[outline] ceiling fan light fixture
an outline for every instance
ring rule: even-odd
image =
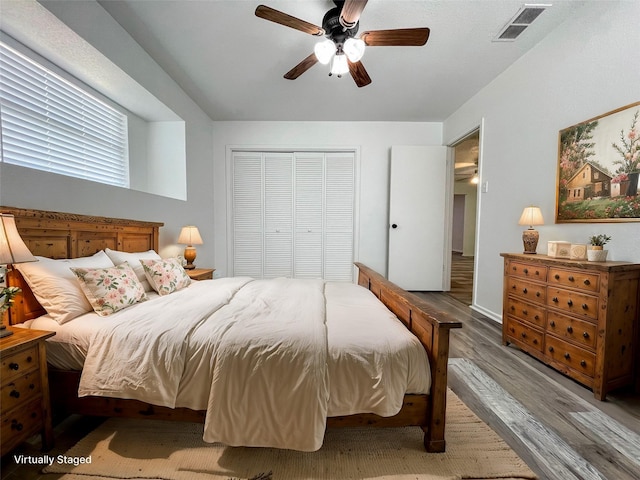
[[[336,47],[333,41],[327,39],[317,43],[314,47],[314,53],[321,64],[329,64],[329,63],[336,52]]]
[[[330,75],[336,75],[339,77],[349,72],[349,68],[348,64],[347,57],[343,52],[340,52],[335,55],[332,62],[330,73]]]
[[[350,61],[355,63],[359,61],[363,56],[365,49],[365,43],[362,39],[348,38],[345,42],[343,48],[344,52]]]

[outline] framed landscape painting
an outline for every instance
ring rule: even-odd
[[[559,146],[556,203],[556,223],[581,222],[619,222],[640,221],[640,200],[638,180],[640,173],[640,102],[631,104],[559,131]]]

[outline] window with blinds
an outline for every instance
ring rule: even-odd
[[[114,108],[5,44],[0,43],[0,102],[2,161],[11,164],[123,187],[129,187],[128,160],[127,116]]]

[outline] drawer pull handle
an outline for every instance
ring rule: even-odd
[[[554,303],[558,303],[559,299],[558,301],[558,297],[553,297],[552,300]]]
[[[555,327],[555,323],[556,322],[552,321],[551,320],[550,325],[553,329]]]
[[[523,270],[525,274],[528,274],[528,269],[526,268]]]
[[[541,294],[538,290],[536,293],[536,297],[540,297]]]
[[[15,420],[12,420],[11,427],[12,431],[13,430],[21,431],[23,429],[23,425]]]
[[[585,360],[581,360],[580,363],[580,364],[582,367],[586,367],[586,362]]]
[[[534,317],[535,320],[539,320],[539,315],[536,314]]]
[[[565,353],[564,356],[564,358],[568,360],[570,359],[570,355],[569,353]]]
[[[583,337],[586,339],[588,339],[590,336],[588,332],[583,332]]]
[[[537,345],[538,344],[538,340],[536,339],[534,339],[533,342],[534,345]]]
[[[568,328],[567,326],[567,332],[571,334],[572,332],[573,334],[573,329],[570,325]]]
[[[14,398],[19,398],[20,396],[20,392],[14,389],[14,390],[11,391],[9,395]]]
[[[510,307],[512,311],[515,311],[515,306],[511,305],[511,307]]]
[[[33,361],[31,360],[33,360],[31,356],[27,357],[26,361],[29,363]]]
[[[9,364],[9,369],[12,370],[17,371],[19,368],[19,364],[13,362]]]
[[[584,283],[584,285],[588,286],[590,285],[590,281],[589,279],[585,279],[583,283]]]
[[[561,279],[560,278],[560,275],[559,274],[555,274],[554,278],[557,280]]]
[[[525,294],[529,293],[528,292],[527,288],[523,288],[523,293]]]
[[[571,307],[572,305],[573,307],[573,302],[570,298],[567,303],[567,305]]]
[[[554,349],[551,345],[548,350],[549,350],[549,352],[553,353],[554,351]]]
[[[569,276],[568,279],[570,282],[574,282],[574,280],[575,280],[573,276]]]
[[[526,336],[527,336],[525,332],[522,332],[521,334],[522,338],[526,338]]]
[[[584,310],[588,310],[588,305],[585,303],[582,304],[582,309]]]
[[[528,315],[528,311],[525,309],[522,311],[523,315]]]

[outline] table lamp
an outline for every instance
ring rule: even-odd
[[[21,238],[17,230],[14,216],[10,214],[0,214],[0,265],[6,265],[9,271],[12,264],[38,261],[31,253]],[[0,338],[12,335],[13,331],[7,330],[3,322],[5,311],[9,309],[13,303],[13,297],[21,290],[16,287],[2,287],[0,290]]]
[[[182,229],[178,239],[178,243],[187,245],[184,252],[184,257],[187,262],[185,269],[194,269],[196,265],[192,262],[196,259],[196,250],[193,245],[203,244],[203,242],[197,227],[193,226],[184,226]]]
[[[539,233],[532,227],[535,225],[543,225],[544,223],[543,217],[540,208],[535,206],[530,206],[525,208],[518,223],[520,225],[529,225],[528,229],[524,231],[522,236],[524,247],[524,254],[536,254],[536,250],[539,238]]]

